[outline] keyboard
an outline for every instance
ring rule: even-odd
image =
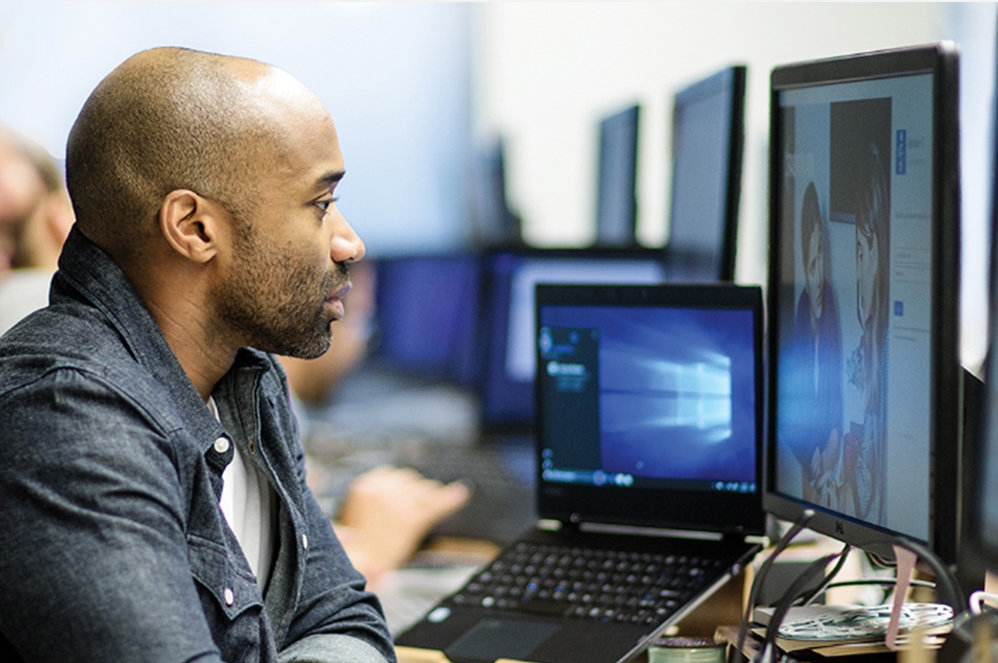
[[[450,600],[457,605],[475,605],[494,610],[514,610],[535,614],[647,625],[660,623],[702,590],[705,584],[714,579],[722,562],[685,555],[627,552],[550,544],[520,542],[509,548],[488,566],[473,577],[463,589]]]
[[[441,535],[488,540],[503,545],[511,542],[521,535],[535,523],[534,450],[527,446],[460,446],[444,447],[438,446],[411,447],[400,451],[393,461],[399,465],[412,467],[425,476],[445,482],[462,481],[472,489],[472,498],[467,506],[437,526],[433,533]]]
[[[378,465],[411,467],[427,477],[445,482],[462,481],[472,489],[472,499],[464,508],[438,524],[431,534],[488,540],[505,546],[535,524],[535,453],[529,439],[490,439],[487,443],[456,443],[415,435],[395,437],[390,435],[353,436],[313,435],[308,439],[306,447],[316,466],[310,473],[316,484],[313,488],[326,514],[333,518],[353,478]]]

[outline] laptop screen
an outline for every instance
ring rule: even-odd
[[[761,420],[761,296],[758,288],[716,285],[680,286],[546,286],[537,288],[539,507],[542,517],[729,532],[762,527],[760,468]]]

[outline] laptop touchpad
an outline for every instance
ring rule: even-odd
[[[463,657],[491,662],[497,658],[509,658],[522,659],[529,655],[533,650],[557,631],[559,626],[554,624],[490,618],[481,620],[450,647],[446,648],[446,653],[455,657]]]

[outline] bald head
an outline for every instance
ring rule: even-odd
[[[70,133],[67,149],[67,182],[81,231],[112,254],[120,256],[138,250],[155,233],[158,207],[168,192],[186,188],[220,203],[238,218],[253,200],[262,173],[280,163],[287,135],[296,128],[287,120],[299,109],[314,112],[322,106],[311,92],[285,72],[257,61],[177,48],[159,48],[137,53],[114,70],[98,85],[84,105]]]

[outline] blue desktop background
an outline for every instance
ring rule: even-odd
[[[753,317],[751,311],[636,307],[564,307],[545,307],[541,323],[549,327],[597,328],[599,337],[599,413],[601,469],[608,473],[625,473],[648,479],[743,482],[755,489],[756,401]]]

